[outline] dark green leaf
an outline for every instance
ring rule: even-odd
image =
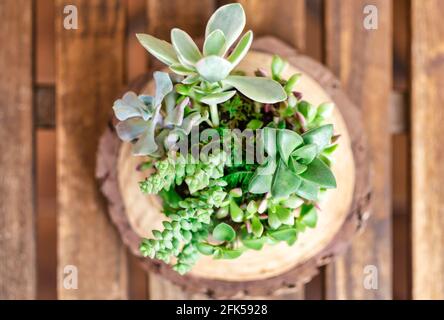
[[[251,171],[238,171],[229,174],[221,178],[223,180],[228,183],[227,184],[227,188],[232,189],[230,188],[241,187],[242,189],[246,189],[244,187],[248,184],[254,173]]]
[[[230,242],[234,240],[236,236],[236,233],[234,229],[229,225],[225,223],[219,223],[214,229],[212,234],[215,239],[221,241],[225,241]]]
[[[329,124],[308,131],[302,135],[303,141],[304,139],[305,144],[316,144],[318,147],[318,153],[320,153],[326,146],[330,144],[332,136],[333,136],[333,125]]]
[[[269,231],[268,233],[271,237],[277,240],[282,241],[290,242],[294,240],[296,237],[297,233],[296,229],[292,228],[284,228],[279,230]]]
[[[253,119],[247,124],[247,128],[253,130],[259,129],[263,126],[263,122],[260,120],[256,119]]]
[[[302,173],[307,170],[307,166],[298,162],[295,158],[291,157],[289,160],[289,164],[288,166],[292,172],[293,171],[296,175],[298,175]]]
[[[305,199],[314,201],[318,199],[319,188],[320,187],[315,184],[305,180],[302,180],[302,181],[299,187],[295,192],[297,195]]]
[[[316,158],[309,164],[307,170],[300,175],[303,179],[317,184],[318,185],[325,188],[336,188],[336,181],[334,176],[329,167],[325,163],[320,160]]]

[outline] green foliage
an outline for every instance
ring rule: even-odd
[[[120,138],[133,144],[133,154],[145,157],[137,169],[147,173],[147,178],[139,183],[140,189],[144,194],[157,194],[162,200],[165,219],[162,230],[153,230],[151,238],[143,239],[139,250],[144,256],[171,264],[180,275],[189,272],[201,255],[211,256],[215,259],[237,259],[245,250],[260,250],[265,246],[283,242],[292,245],[306,228],[316,228],[320,193],[337,185],[330,167],[337,144],[333,126],[327,122],[333,111],[334,105],[328,102],[315,106],[302,99],[302,93],[296,91],[301,74],[294,74],[288,80],[283,77],[287,62],[278,56],[273,57],[271,65],[271,79],[262,68],[252,77],[235,68],[248,52],[253,39],[253,34],[250,30],[241,37],[245,24],[245,14],[241,4],[229,4],[218,9],[209,20],[202,51],[185,31],[176,28],[171,31],[171,44],[148,35],[136,35],[147,50],[170,68],[172,73],[154,72],[156,86],[154,96],[127,93],[114,103],[113,109],[118,120],[116,131]],[[218,151],[196,160],[190,152],[182,154],[178,151],[183,139],[189,147],[210,148],[214,141],[210,138],[197,142],[190,139],[192,129],[203,130],[213,128],[223,137],[243,142],[236,134],[225,129],[242,129],[261,130],[262,136],[252,136],[251,140],[262,147],[266,158],[264,162],[250,164],[242,157],[236,162],[237,156],[247,154],[245,144],[231,144],[231,150]]]

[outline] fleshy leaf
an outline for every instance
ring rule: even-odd
[[[201,254],[206,255],[212,255],[215,251],[215,247],[207,243],[197,243],[196,245],[197,249]]]
[[[217,259],[236,259],[242,255],[242,250],[238,249],[234,249],[218,248],[218,250],[217,250],[214,258]]]
[[[255,250],[261,250],[265,243],[267,238],[263,237],[264,238],[253,239],[255,238],[250,238],[242,239],[242,242],[244,246],[250,249]]]
[[[307,169],[307,165],[302,164],[298,162],[299,161],[292,157],[290,157],[289,161],[288,166],[295,174],[299,175],[306,171]]]
[[[226,40],[226,49],[230,48],[231,46],[236,40],[240,35],[245,26],[246,21],[246,17],[242,5],[235,3],[231,4],[225,5],[216,10],[209,20],[206,27],[205,38],[207,38],[213,31],[218,29],[222,31],[225,36]]]
[[[314,201],[318,200],[319,186],[311,182],[304,180],[302,180],[302,182],[299,187],[295,192],[297,195],[305,199]]]
[[[185,108],[188,104],[190,100],[189,97],[185,97],[187,98],[183,99],[181,103],[180,103],[169,113],[168,114],[165,119],[165,124],[171,124],[179,126],[182,124],[184,115],[184,110]]]
[[[240,61],[245,57],[249,50],[251,46],[253,39],[253,32],[250,30],[242,37],[231,54],[228,58],[228,61],[230,61],[234,67],[239,64]]]
[[[304,140],[305,144],[316,144],[318,147],[318,153],[322,152],[323,149],[330,144],[332,136],[333,136],[333,125],[329,124],[308,131],[301,136]]]
[[[271,231],[269,231],[268,234],[275,239],[281,241],[285,241],[288,243],[293,243],[297,235],[297,233],[296,229],[292,228],[286,228],[277,230]]]
[[[293,131],[285,129],[282,129],[278,131],[277,143],[279,152],[279,153],[281,157],[286,164],[288,164],[288,160],[291,154],[297,147],[303,143],[303,140],[300,135]]]
[[[145,120],[147,120],[151,117],[151,113],[145,105],[134,92],[126,92],[122,98],[115,101],[113,107],[115,115],[118,120],[123,121],[133,117],[141,117]]]
[[[256,173],[255,174],[250,181],[249,186],[248,188],[250,193],[257,194],[261,194],[269,192],[271,189],[272,182],[273,180],[273,176],[271,175],[263,175]]]
[[[233,241],[236,236],[236,233],[234,229],[229,225],[225,223],[219,223],[214,229],[212,234],[215,239],[221,241],[226,241],[230,242]]]
[[[311,228],[315,227],[317,223],[317,211],[314,205],[311,204],[309,205],[306,204],[301,207],[300,216],[301,222],[302,222],[307,226]]]
[[[255,101],[263,103],[274,103],[286,100],[287,99],[287,95],[285,91],[279,83],[271,79],[260,77],[234,76],[228,76],[223,82],[234,87],[247,97]]]
[[[197,62],[196,67],[197,71],[200,75],[203,78],[207,81],[212,83],[214,82],[218,82],[224,79],[228,76],[232,69],[232,64],[225,59],[218,56],[212,55],[214,56],[209,56],[202,59]]]
[[[213,55],[221,56],[224,54],[226,47],[225,48],[226,41],[224,33],[220,30],[219,29],[212,31],[205,40],[204,46],[203,49],[204,56],[208,56]]]
[[[252,230],[253,234],[257,237],[261,237],[263,233],[264,229],[264,228],[260,220],[257,216],[253,216],[252,220]]]
[[[303,164],[307,164],[311,163],[318,153],[318,148],[316,144],[307,144],[295,150],[291,155],[292,158],[294,158],[299,161]]]
[[[278,216],[277,215],[276,211],[270,210],[268,212],[268,222],[269,226],[273,229],[278,229],[281,225],[282,224]]]
[[[137,138],[138,137],[147,130],[147,122],[140,118],[131,118],[124,121],[120,122],[116,125],[116,130],[117,134],[121,140],[126,141],[131,141]]]
[[[182,79],[182,83],[186,85],[191,84],[193,84],[199,81],[200,80],[200,76],[197,74],[192,74],[188,76],[183,80]]]
[[[154,72],[153,76],[156,84],[155,95],[153,103],[154,107],[157,108],[162,102],[166,95],[172,91],[173,89],[173,85],[170,78],[168,74],[164,72]]]
[[[177,74],[181,75],[186,76],[193,74],[195,74],[195,71],[190,68],[187,67],[182,65],[183,64],[174,64],[169,67],[171,71],[172,71]]]
[[[171,44],[163,40],[158,39],[150,35],[146,34],[136,34],[139,41],[146,50],[147,50],[160,61],[169,66],[173,64],[177,64],[179,63],[176,52]]]
[[[301,179],[288,168],[283,161],[279,161],[278,167],[274,176],[271,191],[273,196],[277,198],[285,197],[289,195],[297,190],[301,184]]]
[[[155,136],[154,131],[155,131],[156,123],[155,119],[152,119],[147,122],[147,128],[145,132],[140,136],[138,140],[133,146],[133,155],[138,156],[152,155],[159,149],[155,140]]]
[[[205,120],[198,112],[194,112],[194,113],[189,114],[184,120],[181,126],[181,129],[188,135],[191,131],[194,126],[198,125],[203,121]]]
[[[291,225],[291,227],[294,223],[294,216],[292,210],[289,208],[279,207],[276,209],[276,213],[278,217],[282,224]]]
[[[238,223],[243,221],[243,212],[242,210],[233,199],[230,202],[230,214],[231,218],[234,222],[238,222]]]
[[[199,100],[202,102],[208,105],[214,105],[222,103],[230,99],[236,94],[236,90],[231,90],[233,91],[228,91],[224,92],[211,94],[206,96]]]
[[[189,65],[193,65],[202,58],[202,56],[197,46],[194,42],[192,38],[184,31],[175,27],[171,32],[171,40],[174,48],[177,54]]]
[[[276,157],[276,152],[277,131],[275,128],[265,127],[262,131],[265,151],[266,151],[268,156],[273,158]]]
[[[307,170],[303,173],[301,175],[302,178],[308,181],[313,182],[322,187],[327,188],[336,188],[336,181],[334,176],[329,167],[325,163],[318,159],[314,159],[308,166]]]

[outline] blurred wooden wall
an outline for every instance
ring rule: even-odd
[[[158,277],[146,275],[123,245],[109,220],[94,179],[95,153],[98,137],[110,113],[112,102],[131,80],[155,65],[153,59],[135,40],[135,32],[147,32],[166,39],[172,26],[183,28],[193,36],[201,36],[207,19],[217,6],[230,1],[204,0],[55,0],[1,0],[0,5],[0,67],[3,71],[0,77],[0,173],[0,299],[24,298],[29,299],[101,298],[106,299],[193,298]],[[254,30],[256,36],[274,35],[331,68],[353,101],[363,109],[372,154],[375,200],[369,225],[344,256],[323,269],[311,282],[294,294],[281,296],[290,299],[403,299],[444,298],[444,257],[443,166],[444,150],[440,145],[440,126],[444,118],[442,87],[444,83],[444,28],[440,18],[444,13],[441,0],[241,0],[247,12],[248,27]],[[65,30],[62,24],[64,5],[75,4],[79,10],[79,30]],[[62,284],[65,265],[76,265],[79,269],[79,290],[65,290]],[[363,268],[375,264],[379,272],[379,290],[366,290],[363,285]],[[364,9],[368,2],[378,7],[378,30],[363,29]]]

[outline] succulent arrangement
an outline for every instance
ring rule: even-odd
[[[241,4],[229,4],[218,9],[208,21],[202,52],[185,31],[176,28],[171,31],[171,44],[146,34],[137,34],[139,41],[151,54],[168,66],[170,72],[154,72],[155,89],[154,96],[138,95],[130,91],[114,103],[113,109],[118,120],[116,131],[121,139],[133,143],[133,154],[144,157],[138,170],[147,170],[147,178],[139,183],[142,193],[159,195],[163,201],[164,230],[153,230],[151,239],[143,239],[139,249],[144,256],[171,263],[176,271],[183,274],[189,271],[201,255],[209,255],[217,259],[236,259],[246,250],[261,250],[263,246],[284,242],[294,245],[300,232],[316,226],[320,199],[325,190],[336,187],[335,177],[331,171],[332,155],[337,146],[333,125],[327,123],[334,106],[329,101],[316,107],[303,99],[303,94],[297,91],[297,83],[302,74],[296,74],[287,79],[281,78],[287,62],[277,56],[273,57],[270,72],[259,68],[253,77],[236,68],[249,50],[254,36],[250,30],[239,39],[245,26],[245,14]]]

